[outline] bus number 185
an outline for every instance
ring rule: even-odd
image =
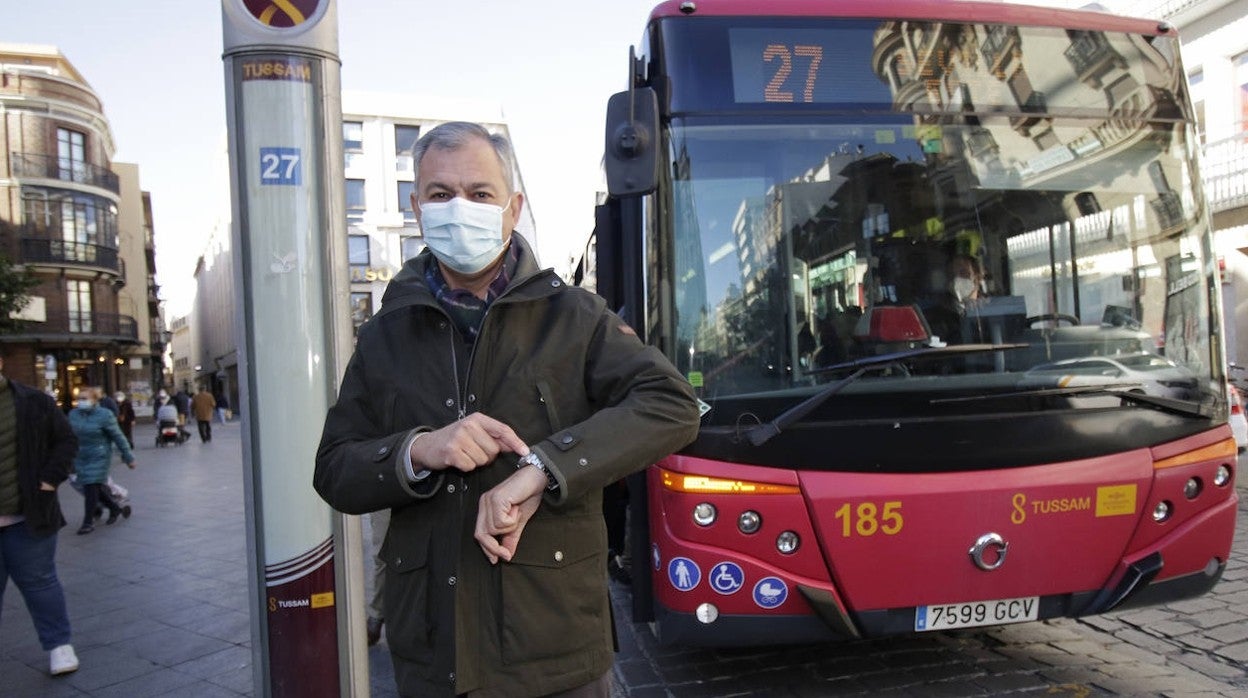
[[[871,536],[879,532],[893,536],[901,531],[904,521],[900,510],[902,505],[901,501],[889,501],[883,503],[882,507],[870,502],[859,503],[856,508],[847,503],[842,505],[835,511],[835,518],[842,522],[842,536],[848,538],[854,533],[860,536]]]

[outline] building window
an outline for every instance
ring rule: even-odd
[[[1233,59],[1236,85],[1236,97],[1238,104],[1238,123],[1236,127],[1237,132],[1241,133],[1248,130],[1248,53],[1244,53],[1237,56]]]
[[[402,172],[410,172],[414,169],[411,155],[411,151],[420,136],[420,127],[416,126],[396,124],[394,128],[396,161],[396,170]]]
[[[364,165],[363,144],[363,131],[361,122],[343,121],[343,128],[344,165],[348,171],[355,167]]]
[[[359,327],[372,317],[373,313],[372,294],[367,292],[352,292],[350,295],[350,306],[351,318],[354,330],[358,331]]]
[[[57,128],[57,139],[59,178],[63,180],[81,182],[87,182],[85,147],[85,134],[65,128]]]
[[[360,268],[361,272],[370,265],[371,261],[370,250],[370,238],[366,235],[348,235],[348,260],[353,272],[353,277],[356,268]]]
[[[22,193],[25,223],[37,230],[40,235],[73,243],[89,243],[117,248],[117,209],[113,203],[105,199],[91,195],[30,187],[23,187]]]
[[[401,258],[404,262],[418,255],[424,249],[425,245],[421,236],[413,235],[409,235],[400,237]]]
[[[362,122],[343,121],[343,143],[344,151],[350,151],[359,152],[363,150],[363,135]]]
[[[359,179],[346,179],[346,205],[347,215],[349,220],[359,220],[363,218],[364,212],[366,207],[365,194],[365,180]]]
[[[397,209],[402,212],[404,222],[416,222],[416,217],[411,201],[411,195],[413,191],[413,182],[401,181],[397,183]]]
[[[71,333],[89,333],[93,331],[92,304],[92,291],[90,282],[83,280],[68,280],[67,287],[68,328]]]

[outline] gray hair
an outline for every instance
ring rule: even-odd
[[[509,193],[515,190],[515,159],[511,143],[505,136],[491,133],[477,123],[457,121],[444,123],[431,130],[421,137],[413,147],[411,153],[415,175],[415,181],[419,182],[419,168],[424,155],[432,148],[455,150],[465,145],[470,139],[475,138],[488,142],[494,150],[499,159],[506,185],[509,187]]]

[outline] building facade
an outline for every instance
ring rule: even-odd
[[[112,163],[115,145],[101,101],[75,67],[54,47],[0,43],[0,225],[4,233],[0,248],[13,262],[33,271],[40,281],[20,317],[26,321],[19,332],[0,337],[7,353],[5,372],[16,380],[44,388],[63,405],[70,405],[83,385],[136,392],[136,407],[158,377],[164,336],[160,331],[158,290],[154,281],[155,268],[150,197],[140,189],[137,166]]]

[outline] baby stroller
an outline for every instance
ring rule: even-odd
[[[155,440],[155,446],[162,447],[171,444],[179,446],[189,438],[189,433],[181,429],[175,420],[163,420],[158,423],[158,428]]]

